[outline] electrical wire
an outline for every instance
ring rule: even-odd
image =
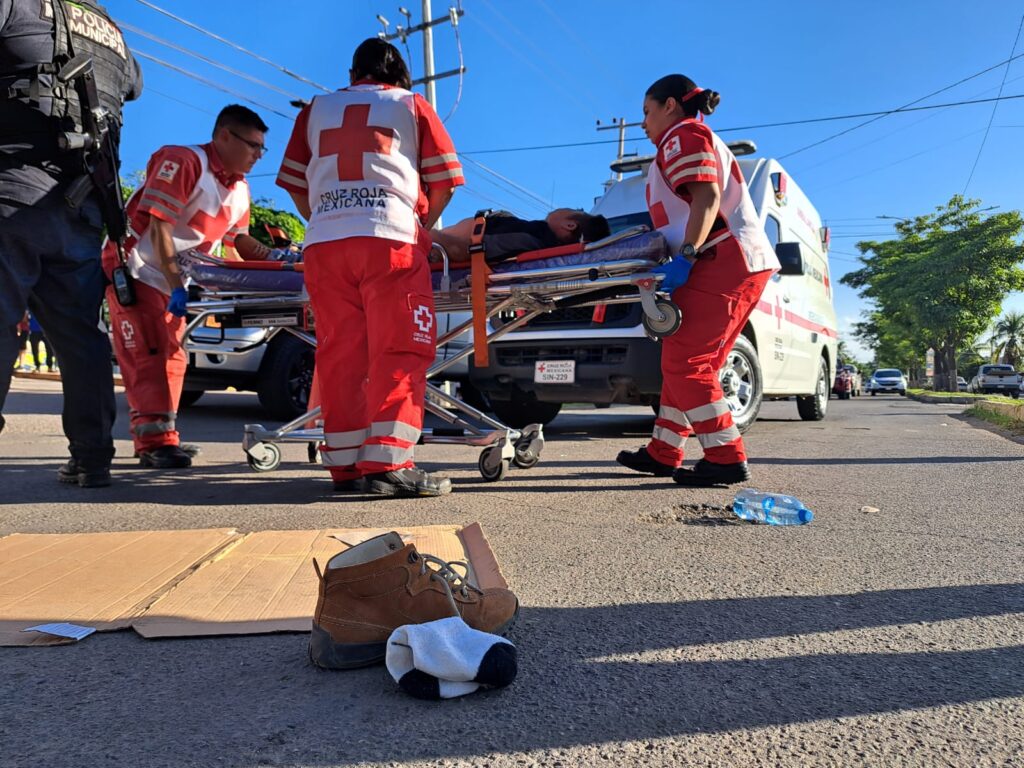
[[[215,115],[216,113],[193,104],[184,100],[158,90],[146,84],[145,89],[147,94],[152,93],[183,105],[200,112],[210,115]]]
[[[999,104],[998,101],[993,104],[993,108],[988,121],[982,141],[968,177],[963,189],[962,195],[966,195],[967,190],[972,180],[981,157],[994,120],[995,114]],[[1022,16],[1011,52],[1010,59],[1007,61],[997,96],[1001,96],[1005,85],[1011,62],[1021,35],[1021,32],[1024,27],[1024,16]]]
[[[533,200],[498,180],[497,177],[493,178],[487,175],[482,174],[477,177],[473,177],[486,183],[498,190],[503,196],[512,195],[515,199],[519,200],[521,204],[529,206],[538,210],[543,210],[546,214],[549,210],[546,205],[542,206]],[[473,174],[477,173],[476,169],[473,169]],[[469,171],[468,167],[464,170]]]
[[[287,91],[243,72],[227,66],[205,56],[156,36],[119,19],[115,19],[118,26],[159,44],[194,58],[226,72],[281,94],[291,99],[303,98],[297,94]]]
[[[137,56],[151,61],[197,81],[209,87],[226,93],[289,120],[293,119],[295,115],[287,115],[270,106],[260,102],[231,89],[151,55],[135,49],[133,53]]]
[[[447,123],[459,107],[463,95],[464,73],[464,56],[459,26],[458,14],[456,13],[451,18],[451,23],[455,38],[458,56],[458,83],[456,97],[452,106],[442,122]],[[458,6],[458,10],[461,10],[461,0],[459,0]]]
[[[494,170],[475,160],[468,157],[464,159],[489,174],[499,179],[511,187],[528,196],[541,205],[547,210],[550,206],[550,202]]]
[[[300,75],[274,62],[208,30],[176,15],[146,0],[136,0],[141,4],[209,37],[227,45],[253,58],[278,70],[291,77],[325,92],[330,92],[333,90]]]
[[[1010,63],[1021,56],[1013,56],[1011,51],[1011,57],[1005,60],[933,92],[907,103],[895,111],[903,110],[941,93],[951,89],[1005,65],[1008,67]],[[784,159],[803,152],[882,119],[890,113],[876,115],[871,119],[852,127],[782,155],[778,159]]]
[[[736,132],[757,129],[782,127],[844,120],[870,116],[883,116],[892,114],[918,112],[953,107],[1013,100],[1024,98],[1024,94],[969,100],[917,107],[899,108],[890,110],[860,113],[771,123],[757,124],[745,126],[715,129],[716,133]],[[554,144],[496,148],[482,150],[460,151],[460,156],[568,148],[617,143],[619,139],[610,139]],[[626,137],[628,143],[647,139],[639,137]]]

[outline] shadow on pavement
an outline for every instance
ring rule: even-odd
[[[147,642],[131,635],[93,637],[76,647],[2,650],[8,685],[0,710],[5,759],[61,757],[70,764],[101,753],[124,765],[180,765],[184,756],[195,765],[322,765],[462,758],[479,765],[497,754],[741,730],[984,701],[1024,695],[1024,646],[933,652],[892,650],[889,639],[857,638],[858,652],[835,652],[825,633],[1024,613],[1024,584],[995,584],[894,590],[847,595],[768,597],[570,608],[525,608],[511,637],[520,649],[520,676],[511,688],[439,704],[416,701],[399,692],[382,668],[330,673],[313,669],[306,660],[304,635]],[[768,644],[771,639],[811,634],[823,636]],[[667,651],[657,660],[637,657],[649,651]],[[750,645],[712,647],[747,640]]]

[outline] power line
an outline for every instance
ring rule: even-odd
[[[996,111],[998,107],[998,101],[993,104],[993,108],[986,127],[981,144],[962,193],[965,195],[969,186],[981,157],[990,132]],[[1011,56],[1006,65],[997,96],[1001,96],[1006,80],[1009,71],[1010,63],[1014,57],[1015,50],[1019,41],[1022,29],[1024,29],[1024,16],[1022,16],[1011,52]]]
[[[197,111],[210,115],[216,115],[216,113],[197,106],[189,102],[158,90],[146,84],[145,89],[146,93],[152,93],[191,108]]]
[[[166,40],[120,20],[114,19],[119,26],[145,38],[194,58],[224,71],[281,94],[291,99],[298,99],[303,97],[280,88],[243,72],[227,66],[200,54]]]
[[[969,100],[917,107],[906,107],[889,110],[788,121],[715,129],[716,133],[736,132],[758,129],[782,127],[853,119],[870,116],[883,116],[894,114],[943,109],[953,107],[1013,100],[1024,98],[1024,93],[990,98]],[[618,139],[610,139],[554,144],[496,148],[482,150],[460,151],[460,156],[567,148],[571,148],[605,144],[618,143]],[[640,141],[642,137],[627,137],[625,141]]]
[[[249,56],[278,70],[291,77],[328,93],[333,90],[300,75],[272,61],[214,33],[153,4],[147,0],[136,0],[141,4],[209,37],[227,45]]]
[[[987,68],[933,92],[907,103],[895,111],[903,110],[929,98],[956,87],[964,83],[981,76],[1004,65],[1008,68],[1010,63],[1021,56],[1013,56],[1011,51],[1011,58]],[[891,112],[873,117],[869,120],[782,155],[778,159],[785,159],[827,142],[882,119]]]
[[[525,194],[542,205],[550,208],[550,201],[543,198],[499,173],[477,161],[467,157],[465,159],[485,172],[499,179],[511,187]]]
[[[228,94],[273,113],[291,121],[294,117],[281,112],[270,106],[262,103],[224,86],[158,58],[135,49],[133,53],[138,56],[151,61],[195,80],[207,86]]]

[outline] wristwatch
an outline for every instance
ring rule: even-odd
[[[697,256],[697,252],[694,246],[690,243],[686,243],[681,247],[680,255],[690,260],[695,260]]]

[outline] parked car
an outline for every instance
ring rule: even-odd
[[[967,380],[961,376],[957,376],[957,388],[959,392],[967,392],[969,388]]]
[[[866,387],[867,391],[873,396],[881,392],[895,392],[902,396],[906,396],[907,384],[906,378],[902,372],[897,369],[876,369],[872,375]]]
[[[981,366],[970,382],[968,388],[970,392],[980,394],[1003,394],[1016,398],[1020,397],[1021,388],[1024,377],[1015,371],[1012,365],[1004,364],[987,364]]]
[[[854,380],[852,374],[844,367],[839,369],[833,384],[832,391],[840,400],[850,399],[853,395],[854,391]]]
[[[723,391],[736,425],[742,431],[755,421],[763,399],[795,398],[800,417],[808,421],[825,418],[837,362],[837,328],[828,255],[828,234],[814,205],[776,159],[745,156],[757,151],[750,141],[731,144],[768,238],[778,254],[783,268],[771,278],[757,306],[733,346],[720,373]],[[661,389],[661,345],[644,329],[640,303],[611,303],[605,306],[564,308],[544,314],[492,344],[488,367],[470,367],[470,380],[485,395],[500,419],[516,427],[553,420],[565,403],[625,403],[658,407]],[[591,211],[606,217],[613,233],[652,222],[645,205],[645,179],[654,156],[623,157],[611,166],[616,173],[632,174],[610,183]],[[508,320],[498,315],[491,323],[496,328]]]
[[[863,393],[863,380],[860,372],[857,367],[851,364],[847,364],[841,366],[837,374],[836,383],[839,384],[839,375],[845,372],[849,375],[849,392],[852,397],[860,397]],[[833,392],[838,395],[838,390],[833,386]]]

